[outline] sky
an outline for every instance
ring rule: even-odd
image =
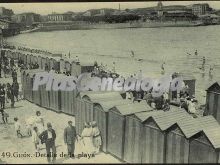
[[[81,3],[76,2],[68,3],[70,2],[66,3],[0,3],[0,7],[3,7],[8,8],[13,10],[15,14],[17,14],[25,12],[32,12],[40,14],[45,15],[49,14],[53,12],[61,13],[69,11],[78,12],[80,12],[85,11],[90,9],[107,8],[111,8],[118,9],[119,7],[119,2],[89,2]],[[189,5],[195,3],[208,3],[211,7],[216,9],[220,9],[220,1],[196,1],[162,1],[163,5]],[[141,1],[143,2],[120,2],[120,6],[122,10],[128,8],[130,9],[135,8],[141,8],[153,6],[156,6],[158,2],[157,1],[151,2],[147,1],[145,2]]]

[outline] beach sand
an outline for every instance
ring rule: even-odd
[[[102,152],[94,157],[90,158],[86,157],[77,158],[73,159],[66,159],[60,156],[62,152],[66,154],[67,150],[66,146],[63,140],[63,133],[64,129],[67,125],[68,120],[72,120],[75,124],[75,118],[61,113],[60,114],[40,107],[25,100],[20,101],[15,103],[15,108],[10,108],[8,103],[5,110],[9,115],[9,124],[3,124],[3,122],[0,118],[0,159],[0,163],[2,161],[6,163],[35,163],[39,164],[43,163],[47,163],[46,157],[35,157],[35,149],[31,137],[17,138],[14,127],[14,120],[13,122],[14,117],[18,117],[19,120],[22,125],[21,133],[24,135],[27,135],[27,130],[25,126],[25,120],[30,117],[35,115],[36,111],[40,111],[44,119],[45,123],[51,122],[53,127],[56,132],[57,136],[56,140],[57,156],[57,163],[120,163],[120,161],[108,154]],[[79,149],[83,148],[76,142],[76,148],[75,155],[81,154],[83,152]],[[24,153],[30,154],[33,157],[17,157],[18,154],[22,154]],[[39,152],[43,154],[46,153],[45,146],[43,143]],[[6,152],[9,152],[11,156],[8,158]]]

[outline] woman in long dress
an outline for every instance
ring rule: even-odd
[[[93,137],[92,130],[93,132],[91,125],[88,124],[90,123],[85,123],[85,127],[82,132],[81,137],[83,139],[81,139],[84,146],[83,148],[83,152],[88,153],[86,154],[90,154],[94,153]]]
[[[41,115],[41,113],[42,112],[38,111],[36,113],[35,125],[38,129],[39,134],[40,134],[45,130],[44,127],[44,121]]]
[[[96,154],[99,153],[101,145],[102,145],[102,143],[100,131],[97,125],[96,121],[94,121],[91,123],[92,127],[93,140],[93,144],[95,148],[95,152]]]

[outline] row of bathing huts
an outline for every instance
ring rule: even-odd
[[[220,88],[219,84],[215,82],[207,88],[207,102],[206,111],[209,116],[194,118],[181,108],[176,106],[171,106],[170,111],[154,110],[144,101],[138,102],[134,102],[124,99],[120,93],[116,92],[92,92],[62,91],[53,91],[55,90],[46,91],[46,85],[41,85],[38,91],[33,91],[33,84],[35,73],[44,72],[44,64],[47,63],[51,67],[59,66],[60,71],[63,67],[68,67],[73,75],[82,73],[87,66],[78,64],[60,59],[59,61],[54,58],[44,57],[38,54],[38,56],[10,50],[2,50],[0,54],[17,60],[22,59],[27,63],[34,61],[38,62],[40,69],[26,70],[22,71],[21,75],[22,91],[25,99],[31,102],[47,109],[52,110],[58,113],[64,113],[75,117],[75,123],[78,134],[81,134],[85,122],[96,121],[101,132],[102,142],[102,151],[110,154],[128,163],[220,163],[220,127],[216,119],[219,121],[219,106],[218,102],[219,98]],[[55,74],[54,79],[67,77],[62,74]],[[89,64],[89,70],[92,68]]]

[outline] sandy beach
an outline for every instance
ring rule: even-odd
[[[63,140],[63,133],[64,129],[67,125],[67,121],[71,120],[75,123],[75,118],[64,114],[59,114],[54,112],[50,110],[47,110],[22,99],[21,101],[15,103],[15,108],[10,108],[8,103],[5,110],[10,116],[7,124],[3,124],[2,120],[0,120],[0,145],[1,143],[0,152],[0,159],[5,163],[25,163],[23,164],[32,163],[47,163],[46,157],[40,157],[36,156],[35,151],[34,145],[32,142],[31,137],[27,137],[27,130],[25,126],[25,120],[31,116],[35,115],[36,111],[40,111],[44,117],[45,123],[51,122],[53,127],[56,132],[57,136],[56,140],[57,156],[57,163],[110,163],[108,162],[115,163],[120,163],[120,161],[108,154],[102,153],[99,154],[94,157],[88,158],[90,157],[84,157],[72,159],[70,158],[63,158],[61,154],[63,153],[65,154],[67,150]],[[22,133],[25,137],[21,138],[17,138],[14,127],[14,123],[13,118],[18,117],[22,125]],[[82,151],[80,150],[81,146],[79,143],[76,143],[76,148],[75,155],[81,154],[82,156]],[[39,151],[42,155],[46,153],[45,146],[41,144],[41,150]],[[25,157],[25,155],[29,155],[30,153],[30,157]],[[21,157],[19,157],[19,154],[23,154]]]

